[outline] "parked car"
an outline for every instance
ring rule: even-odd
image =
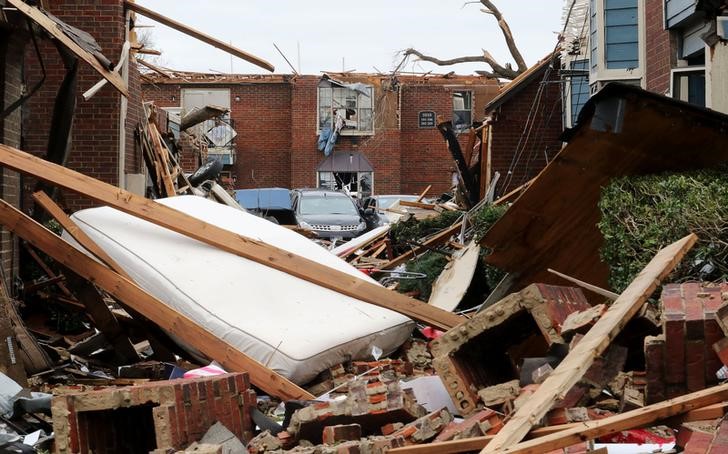
[[[290,189],[280,188],[257,188],[255,189],[249,189],[235,190],[235,198],[238,203],[249,212],[281,225],[293,225],[298,224],[292,206],[292,197]]]
[[[368,228],[371,229],[390,223],[392,221],[385,210],[401,200],[409,201],[413,202],[419,199],[419,195],[399,195],[376,195],[368,197],[362,200],[361,205],[365,214],[365,218]]]
[[[353,199],[344,193],[326,189],[298,189],[292,191],[292,203],[298,225],[315,233],[317,237],[325,239],[351,239],[365,232],[367,227],[359,208]]]

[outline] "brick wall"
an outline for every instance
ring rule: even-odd
[[[119,132],[119,111],[121,95],[108,83],[87,102],[80,95],[102,78],[87,63],[80,61],[79,66],[77,106],[73,127],[71,149],[67,165],[70,168],[114,185],[118,184]],[[91,34],[101,46],[105,55],[113,61],[118,60],[124,39],[124,13],[122,0],[89,0],[81,2],[68,0],[48,0],[48,10],[62,20]],[[47,40],[40,40],[40,48],[47,75],[44,85],[24,107],[23,117],[24,150],[44,156],[47,146],[54,101],[59,87],[66,71],[55,47]],[[136,159],[128,156],[133,153],[132,131],[139,99],[139,91],[133,77],[136,72],[133,68],[130,72],[131,95],[137,97],[130,100],[132,116],[127,122],[127,161],[132,168],[137,165]],[[26,46],[25,83],[31,85],[41,77],[41,68],[32,46]],[[75,194],[65,193],[65,203],[72,209],[91,206],[91,202]],[[32,190],[33,186],[29,182],[27,190]]]
[[[0,88],[0,106],[6,107],[21,97],[23,51],[25,43],[25,37],[18,32],[0,31]],[[9,279],[17,273],[18,245],[17,239],[3,228],[0,232],[0,264],[7,278]],[[21,108],[19,108],[10,115],[0,121],[0,142],[17,148],[21,147]],[[17,207],[20,207],[20,174],[3,168],[0,172],[0,197],[7,202]],[[5,286],[11,283],[5,281]]]
[[[293,188],[316,186],[316,168],[326,158],[317,148],[318,133],[317,125],[318,87],[320,76],[295,76],[288,83],[225,83],[184,85],[167,83],[143,84],[143,97],[161,107],[179,106],[181,90],[186,87],[204,87],[227,88],[231,89],[231,114],[238,135],[235,140],[237,159],[233,169],[237,188],[276,186]],[[355,80],[371,84],[374,88],[375,134],[362,136],[340,135],[334,150],[362,152],[372,164],[374,171],[374,193],[419,193],[428,185],[433,184],[432,194],[444,192],[450,188],[451,174],[455,167],[444,140],[436,129],[419,129],[417,123],[419,110],[432,110],[447,119],[452,117],[452,90],[469,90],[473,92],[473,119],[481,118],[484,105],[496,94],[498,87],[494,81],[475,82],[470,85],[455,85],[457,80],[402,82],[400,92],[388,88],[389,78],[384,76],[364,75]]]
[[[402,131],[402,193],[418,193],[424,190],[429,184],[433,185],[429,195],[436,195],[448,191],[451,185],[451,173],[457,169],[448,149],[446,142],[437,128],[425,129],[419,128],[419,111],[432,111],[449,121],[452,116],[452,106],[451,91],[442,86],[418,85],[404,85],[402,89],[402,115],[401,119]],[[474,117],[479,117],[475,112]]]
[[[238,135],[235,139],[235,146],[237,153],[233,174],[237,179],[236,187],[243,188],[266,187],[288,187],[291,180],[291,118],[291,86],[287,84],[252,84],[231,86],[231,117]]]
[[[52,402],[53,429],[56,436],[55,451],[60,454],[71,453],[97,453],[165,452],[183,449],[193,442],[199,440],[214,423],[220,422],[240,439],[248,442],[252,435],[253,425],[250,411],[256,404],[256,394],[250,388],[248,373],[236,373],[196,379],[183,379],[143,383],[132,387],[114,388],[55,396]]]
[[[492,127],[491,162],[493,174],[501,172],[496,195],[502,195],[535,177],[545,166],[558,152],[561,148],[561,143],[558,138],[562,131],[562,113],[560,86],[558,82],[558,71],[551,71],[547,81],[540,75],[497,109],[495,122]],[[530,133],[524,133],[527,118],[531,112],[541,83],[545,83],[540,101],[533,109],[534,119]]]
[[[646,0],[646,39],[645,46],[646,50],[645,75],[647,90],[661,94],[666,94],[670,87],[670,70],[675,65],[676,53],[676,40],[671,39],[669,31],[664,29],[664,19],[663,12],[664,0]]]

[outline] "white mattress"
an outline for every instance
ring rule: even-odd
[[[113,258],[141,287],[177,311],[199,322],[208,330],[236,348],[298,384],[306,383],[324,369],[348,360],[369,358],[372,346],[380,347],[385,353],[393,351],[408,338],[414,325],[410,319],[393,311],[360,301],[250,260],[234,255],[111,208],[103,207],[79,211],[72,216],[82,230]],[[158,202],[230,231],[259,240],[360,278],[372,280],[350,265],[301,235],[245,212],[197,196],[181,196],[158,200]]]

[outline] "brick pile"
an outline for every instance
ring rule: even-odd
[[[151,382],[128,387],[114,388],[55,396],[52,402],[53,425],[55,433],[56,453],[61,454],[100,452],[115,453],[150,451],[165,452],[169,449],[182,449],[201,438],[214,423],[220,422],[240,439],[247,440],[251,438],[253,426],[250,411],[256,404],[256,393],[250,389],[249,376],[245,373],[236,373],[196,379],[175,380]]]
[[[323,427],[340,424],[360,424],[364,436],[378,434],[382,426],[395,422],[410,423],[425,413],[424,409],[416,403],[411,390],[401,390],[398,380],[383,381],[378,378],[370,382],[365,379],[356,380],[350,383],[347,397],[343,399],[315,403],[295,412],[286,431],[297,439],[303,439],[315,443],[321,442]]]
[[[720,359],[713,349],[714,344],[725,337],[717,320],[716,313],[723,302],[722,293],[725,287],[697,283],[665,284],[661,296],[663,334],[646,338],[644,345],[647,383],[645,401],[649,404],[700,390],[718,383],[716,373],[722,366]]]

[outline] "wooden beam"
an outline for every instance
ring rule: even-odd
[[[695,409],[707,406],[728,399],[728,384],[720,385],[648,406],[612,416],[600,420],[582,422],[576,427],[557,432],[553,434],[503,448],[497,452],[505,454],[538,454],[570,446],[588,440],[594,439],[632,428],[640,427]],[[495,440],[493,440],[486,448],[490,447]]]
[[[691,234],[660,250],[595,324],[540,386],[527,402],[514,413],[508,422],[492,441],[480,452],[485,453],[501,452],[504,448],[515,445],[530,431],[534,423],[541,420],[557,400],[566,394],[577,383],[592,364],[595,357],[601,355],[609,346],[611,341],[654,292],[662,279],[668,275],[697,240],[697,236]]]
[[[114,315],[107,305],[102,294],[91,284],[73,273],[66,273],[69,284],[74,288],[77,297],[85,307],[97,328],[104,334],[106,338],[114,347],[114,351],[126,364],[139,361],[139,357],[131,342]],[[110,268],[128,280],[133,281],[127,273],[84,232],[80,229],[46,193],[39,191],[32,195],[35,202],[60,224],[63,229],[67,232],[85,249],[95,256]]]
[[[160,67],[157,66],[140,58],[137,58],[136,61],[139,64],[161,75],[166,78],[172,78],[172,76],[167,72]]]
[[[258,57],[248,53],[192,28],[133,2],[125,1],[124,4],[126,8],[146,17],[206,43],[267,70],[273,72],[275,68],[272,64]]]
[[[137,311],[180,340],[198,350],[208,357],[221,363],[226,370],[233,372],[247,371],[253,383],[269,394],[284,399],[314,399],[312,395],[238,350],[202,327],[198,322],[187,317],[171,308],[130,281],[79,251],[68,243],[4,201],[0,199],[0,224],[27,241],[79,275],[97,285],[126,305]]]
[[[559,272],[549,268],[547,271],[581,287],[594,293],[598,294],[607,298],[614,301],[619,297],[619,294],[610,291],[588,283]]]
[[[470,452],[480,450],[486,446],[496,435],[488,435],[441,442],[436,442],[425,444],[408,446],[389,450],[387,454],[449,454]],[[646,422],[640,425],[630,426],[629,429],[643,427],[655,422],[666,423],[672,417],[677,418],[678,423],[709,420],[723,417],[728,406],[728,401],[700,407],[697,406],[681,415],[668,415],[664,418]],[[581,427],[583,423],[571,423],[569,424],[547,426],[534,429],[528,434],[527,439],[536,439],[548,435],[557,434],[563,431]]]
[[[71,271],[66,273],[66,277],[69,284],[74,290],[74,292],[79,301],[85,306],[86,312],[91,318],[95,326],[102,333],[113,347],[114,353],[118,359],[120,364],[132,364],[141,360],[133,345],[110,309],[107,305],[101,292],[91,283],[79,276],[76,272]]]
[[[40,206],[53,218],[60,224],[62,228],[84,248],[100,260],[110,268],[127,279],[133,281],[129,275],[119,265],[84,232],[75,223],[45,192],[39,191],[31,195],[35,202]]]
[[[402,206],[404,206],[424,209],[429,210],[435,210],[436,205],[434,204],[430,204],[419,202],[413,202],[404,200],[400,200],[399,203]]]
[[[152,149],[156,156],[159,165],[158,168],[160,170],[162,183],[164,189],[167,197],[172,197],[176,195],[176,189],[174,185],[174,181],[170,173],[169,162],[167,158],[168,151],[166,147],[162,145],[161,136],[154,122],[149,121],[147,125],[147,128],[152,140]]]
[[[408,260],[416,254],[429,248],[431,248],[439,244],[447,242],[450,237],[461,229],[462,222],[459,222],[439,232],[429,239],[425,241],[420,245],[382,265],[381,269],[391,269]]]
[[[42,270],[46,275],[50,279],[55,279],[59,277],[48,266],[35,251],[33,248],[26,244],[24,244],[26,250],[30,256]],[[63,281],[61,281],[56,284],[61,291],[66,296],[71,299],[75,299],[75,297],[71,291],[66,287]]]
[[[422,192],[418,197],[417,202],[421,202],[429,191],[431,189],[432,185],[428,185]]]
[[[16,8],[23,14],[32,20],[76,55],[87,63],[103,77],[107,80],[124,96],[128,98],[128,90],[126,84],[118,73],[111,71],[100,63],[95,56],[81,47],[65,34],[58,25],[40,10],[37,7],[31,6],[22,0],[6,0],[9,4]]]
[[[11,169],[34,176],[58,186],[83,195],[102,204],[107,205],[220,249],[257,262],[351,297],[401,313],[421,322],[443,330],[449,330],[466,319],[385,288],[377,284],[321,264],[252,238],[247,238],[203,221],[171,208],[71,170],[0,143],[0,164]]]
[[[426,444],[414,445],[391,449],[386,452],[389,454],[443,454],[462,453],[476,451],[480,450],[490,442],[496,435],[486,435],[442,442],[434,442]],[[542,437],[568,429],[578,427],[580,423],[570,423],[568,424],[548,426],[533,429],[527,437],[532,438]]]

